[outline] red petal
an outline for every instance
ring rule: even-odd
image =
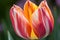
[[[19,35],[21,37],[25,38],[29,38],[29,37],[31,33],[31,28],[29,23],[27,19],[24,17],[22,9],[15,5],[10,9],[10,16],[12,23],[14,29],[18,36]]]

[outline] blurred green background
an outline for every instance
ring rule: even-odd
[[[14,31],[12,27],[12,26],[9,15],[9,11],[10,9],[13,5],[14,4],[15,4],[22,7],[23,9],[23,4],[24,4],[26,0],[0,0],[0,40],[26,40],[24,39],[23,39],[17,36]],[[52,33],[48,36],[45,38],[40,40],[60,40],[60,0],[47,0],[49,6],[53,14],[54,18],[54,29]],[[42,0],[30,0],[33,2],[38,5],[39,5]]]

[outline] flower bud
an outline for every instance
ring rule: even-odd
[[[48,6],[46,1],[42,1],[39,6],[39,7],[35,4],[32,2],[28,0],[27,0],[24,6],[24,10],[20,9],[22,8],[16,5],[13,5],[11,9],[10,10],[10,17],[14,30],[19,37],[21,37],[25,39],[40,39],[45,37],[49,35],[52,31],[54,27],[54,19],[51,11]]]

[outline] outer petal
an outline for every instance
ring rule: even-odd
[[[42,1],[38,9],[33,13],[32,17],[31,21],[32,19],[32,23],[34,31],[38,38],[46,37],[51,31],[52,33],[52,31],[54,24],[54,20],[51,12],[46,2]]]
[[[45,26],[43,22],[42,16],[42,12],[41,9],[39,9],[35,11],[32,16],[32,20],[31,18],[33,27],[34,32],[38,38],[42,38],[45,34],[46,33]]]
[[[15,5],[13,5],[13,6],[10,10],[10,16],[12,23],[14,29],[17,35],[21,37],[26,39],[27,37],[28,39],[31,33],[31,29],[30,25],[28,21],[24,16],[23,13],[24,13],[22,9],[19,7]]]
[[[52,24],[52,28],[54,28],[54,19],[51,11],[49,7],[48,6],[47,2],[42,1],[40,5],[39,6],[39,7],[43,7],[46,12],[46,14],[51,22]]]

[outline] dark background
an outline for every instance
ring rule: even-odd
[[[19,5],[17,6],[21,6],[22,9],[23,7],[23,6],[26,0],[0,0],[0,40],[9,40],[10,37],[10,40],[25,40],[21,38],[16,35],[12,27],[12,26],[9,15],[9,11],[10,9],[13,5],[14,4]],[[49,6],[53,14],[54,18],[54,29],[52,33],[47,37],[43,39],[40,40],[60,40],[60,0],[47,0]],[[33,2],[38,5],[39,5],[42,0],[30,0]]]

